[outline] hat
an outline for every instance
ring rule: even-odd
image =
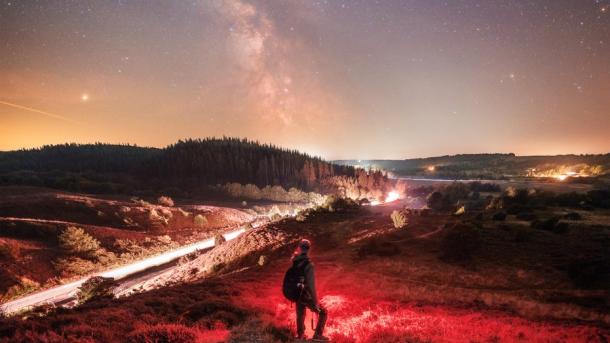
[[[298,248],[299,246],[300,250],[305,252],[308,251],[311,246],[311,242],[310,241],[306,239],[302,239],[299,243]]]

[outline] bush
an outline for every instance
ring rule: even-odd
[[[610,190],[592,190],[586,193],[590,204],[594,207],[605,208],[610,208]]]
[[[501,187],[497,184],[493,183],[482,183],[478,181],[475,181],[468,184],[470,188],[473,192],[499,192],[501,191]]]
[[[171,207],[175,206],[174,205],[174,203],[173,199],[167,196],[162,196],[157,199],[157,203],[160,205]]]
[[[40,284],[34,281],[27,278],[21,278],[18,283],[8,288],[3,296],[0,296],[0,298],[4,301],[22,296],[26,294],[32,293],[40,288]]]
[[[519,220],[528,221],[532,221],[536,219],[537,219],[537,217],[534,213],[528,212],[521,212],[517,214],[516,217]]]
[[[573,259],[569,263],[567,272],[574,285],[579,288],[592,289],[596,287],[600,281],[607,277],[610,269],[610,264],[607,259],[591,257],[587,258],[581,256]]]
[[[548,231],[556,233],[564,233],[568,231],[569,227],[566,222],[560,222],[560,218],[556,216],[543,220],[534,220],[531,224],[532,227],[537,229],[542,230]]]
[[[393,224],[396,229],[400,229],[406,227],[408,224],[408,220],[407,216],[404,212],[400,211],[394,210],[391,214],[390,216],[393,222]]]
[[[442,211],[444,210],[446,206],[442,193],[438,191],[435,191],[428,195],[427,200],[427,207],[435,211]]]
[[[459,207],[454,213],[455,216],[460,216],[465,214],[466,213],[466,209],[465,205],[463,205]]]
[[[148,325],[141,325],[129,335],[129,341],[136,343],[164,343],[162,342],[182,343],[201,342],[203,337],[198,329],[178,324],[166,324]]]
[[[582,218],[582,217],[579,213],[575,212],[570,212],[564,215],[564,219],[571,220],[581,220]]]
[[[350,198],[345,198],[333,195],[326,198],[326,200],[322,207],[330,212],[352,210],[357,209],[361,206],[359,204]]]
[[[514,230],[514,241],[518,243],[528,242],[531,238],[532,233],[530,228],[518,226]]]
[[[0,247],[0,259],[14,259],[18,257],[20,253],[20,249],[18,245],[14,244],[7,243],[5,244],[1,244]]]
[[[449,230],[442,239],[441,244],[441,258],[452,261],[464,261],[470,259],[473,255],[480,247],[480,233],[473,225],[463,224],[457,224],[451,228]]]
[[[383,257],[395,256],[401,253],[400,247],[394,243],[389,242],[376,238],[368,241],[358,249],[358,257],[361,258],[371,255]]]
[[[63,275],[67,276],[82,275],[87,274],[93,272],[96,268],[96,264],[89,260],[87,260],[77,257],[72,257],[68,258],[63,258],[58,260],[54,263],[55,269],[62,273]]]
[[[492,220],[497,221],[504,221],[506,219],[507,215],[505,212],[497,212],[492,216]]]
[[[107,278],[99,276],[95,276],[90,278],[83,283],[79,288],[76,297],[79,304],[83,304],[93,299],[103,297],[113,297],[112,289],[115,285],[113,278]]]
[[[58,237],[61,248],[65,253],[89,258],[98,256],[100,246],[99,242],[94,238],[88,234],[81,228],[70,226],[63,231]]]
[[[206,217],[200,214],[197,214],[193,219],[194,225],[197,227],[201,228],[209,223]]]

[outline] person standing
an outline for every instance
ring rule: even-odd
[[[307,308],[318,315],[318,319],[313,338],[314,341],[328,341],[329,339],[323,335],[324,328],[327,320],[327,310],[319,303],[315,286],[314,266],[311,262],[308,255],[311,248],[311,243],[308,239],[303,239],[298,243],[298,248],[292,258],[292,266],[288,271],[284,279],[284,293],[287,298],[296,303],[297,339],[304,339],[305,323],[305,312]]]

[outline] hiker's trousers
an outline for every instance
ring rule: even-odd
[[[305,312],[307,308],[318,315],[318,319],[315,330],[315,335],[321,336],[323,333],[327,318],[327,313],[326,309],[321,306],[317,306],[314,304],[312,299],[308,297],[303,297],[307,299],[300,300],[296,304],[296,310],[297,332],[299,336],[303,335],[305,330]]]

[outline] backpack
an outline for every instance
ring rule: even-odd
[[[307,259],[298,263],[294,262],[292,266],[287,270],[284,276],[282,288],[283,293],[286,299],[292,302],[297,302],[300,298],[303,292],[304,287],[305,271],[305,267],[310,263]]]

